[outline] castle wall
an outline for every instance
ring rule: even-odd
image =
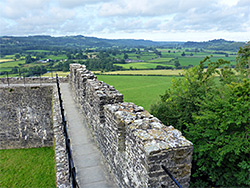
[[[142,108],[132,103],[127,103],[123,102],[123,95],[121,94],[111,86],[97,80],[95,75],[86,69],[84,65],[76,64],[71,64],[69,80],[74,94],[74,97],[86,118],[88,122],[105,159],[116,180],[117,184],[121,187],[152,187],[156,188],[164,186],[169,187],[177,187],[174,183],[163,170],[161,165],[165,166],[183,187],[189,187],[189,183],[191,172],[192,150],[193,150],[192,143],[182,136],[181,132],[177,130],[172,126],[165,126],[155,117],[150,114]]]
[[[52,94],[53,86],[34,86],[28,87],[20,86],[18,87],[1,87],[0,90],[0,149],[27,148],[36,147],[40,147],[53,146],[53,137],[52,114]]]
[[[38,84],[47,83],[45,84],[52,83],[56,83],[56,77],[11,77],[9,78],[0,78],[0,84],[11,84],[9,85],[14,84]],[[68,77],[59,77],[60,82],[68,82]],[[55,76],[55,74],[53,75]]]

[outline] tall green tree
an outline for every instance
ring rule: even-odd
[[[250,82],[248,68],[248,64],[250,49],[248,44],[245,47],[239,50],[238,57],[238,62],[236,71],[231,69],[230,63],[221,59],[215,62],[211,62],[209,57],[205,58],[199,65],[186,71],[184,78],[174,79],[172,83],[172,87],[166,91],[165,95],[161,96],[161,101],[151,107],[151,112],[160,119],[167,125],[172,125],[183,132],[184,136],[188,139],[193,142],[194,146],[191,185],[193,187],[250,187]],[[205,70],[205,63],[209,65]]]

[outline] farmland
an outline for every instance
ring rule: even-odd
[[[155,75],[158,76],[178,76],[183,74],[184,70],[180,69],[172,70],[167,69],[165,70],[131,70],[119,71],[105,72],[101,74],[106,75],[138,75],[151,76],[149,75],[153,76]]]
[[[114,86],[118,91],[124,95],[124,101],[128,102],[132,102],[136,104],[137,105],[144,107],[145,109],[149,111],[151,105],[159,100],[159,95],[161,94],[163,95],[165,91],[170,85],[173,78],[173,77],[151,76],[121,76],[123,75],[117,76],[103,75],[99,75],[97,76],[98,80],[104,81],[104,82]]]

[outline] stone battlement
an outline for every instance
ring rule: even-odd
[[[22,78],[18,77],[11,77],[9,78],[0,78],[0,84],[31,84],[50,83],[56,83],[56,77],[20,77]],[[68,82],[68,77],[59,77],[60,82]]]
[[[167,168],[183,187],[189,187],[189,183],[191,172],[192,151],[193,149],[192,143],[182,136],[181,132],[177,130],[172,126],[166,126],[162,124],[160,120],[153,116],[142,108],[132,103],[123,102],[123,95],[117,91],[114,87],[102,82],[98,81],[95,75],[86,69],[85,65],[75,64],[71,64],[69,80],[74,94],[74,97],[83,113],[86,117],[102,153],[119,186],[122,187],[152,187],[157,188],[163,185],[170,187],[176,187],[175,184],[163,170],[161,164]]]

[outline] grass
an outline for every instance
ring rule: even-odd
[[[135,70],[121,71],[105,72],[101,74],[110,75],[151,75],[168,76],[180,76],[178,75],[183,74],[184,70],[179,69],[177,70]]]
[[[0,187],[17,187],[17,188],[21,187],[25,188],[26,187],[56,187],[55,161],[54,160],[54,151],[52,147],[45,148],[38,148],[24,149],[20,149],[0,150]]]
[[[12,59],[0,59],[0,63],[6,62],[13,61]]]
[[[26,52],[49,52],[51,51],[45,50],[26,50]]]
[[[113,65],[121,66],[125,69],[130,69],[131,66],[133,69],[154,69],[158,66],[156,65],[166,66],[170,66],[172,65],[160,64],[154,63],[140,62],[138,62],[136,63],[119,64],[115,64]]]
[[[103,81],[108,84],[114,86],[118,91],[124,95],[124,101],[128,102],[132,102],[136,104],[137,105],[141,106],[148,111],[150,110],[150,106],[154,103],[158,101],[160,99],[159,95],[161,95],[165,93],[166,89],[170,87],[172,78],[174,77],[151,76],[121,76],[99,75],[97,76],[98,80]]]
[[[17,64],[25,64],[25,60],[21,60],[17,61],[13,61],[5,62],[0,64],[0,69],[3,68],[8,68],[6,67],[11,68],[12,68],[16,66],[18,67],[19,65]]]
[[[57,55],[59,56],[52,55],[48,55],[50,56],[46,56],[46,58],[42,58],[44,59],[48,58],[46,59],[58,60],[67,59],[67,56],[65,55]]]
[[[57,71],[55,71],[57,72],[53,72],[53,77],[57,76],[56,75],[57,73],[60,78],[61,76],[64,77],[66,77],[70,72]],[[50,73],[43,74],[42,77],[52,77],[51,71]]]
[[[167,63],[174,58],[158,58],[153,60],[151,60],[147,62],[156,63]]]

